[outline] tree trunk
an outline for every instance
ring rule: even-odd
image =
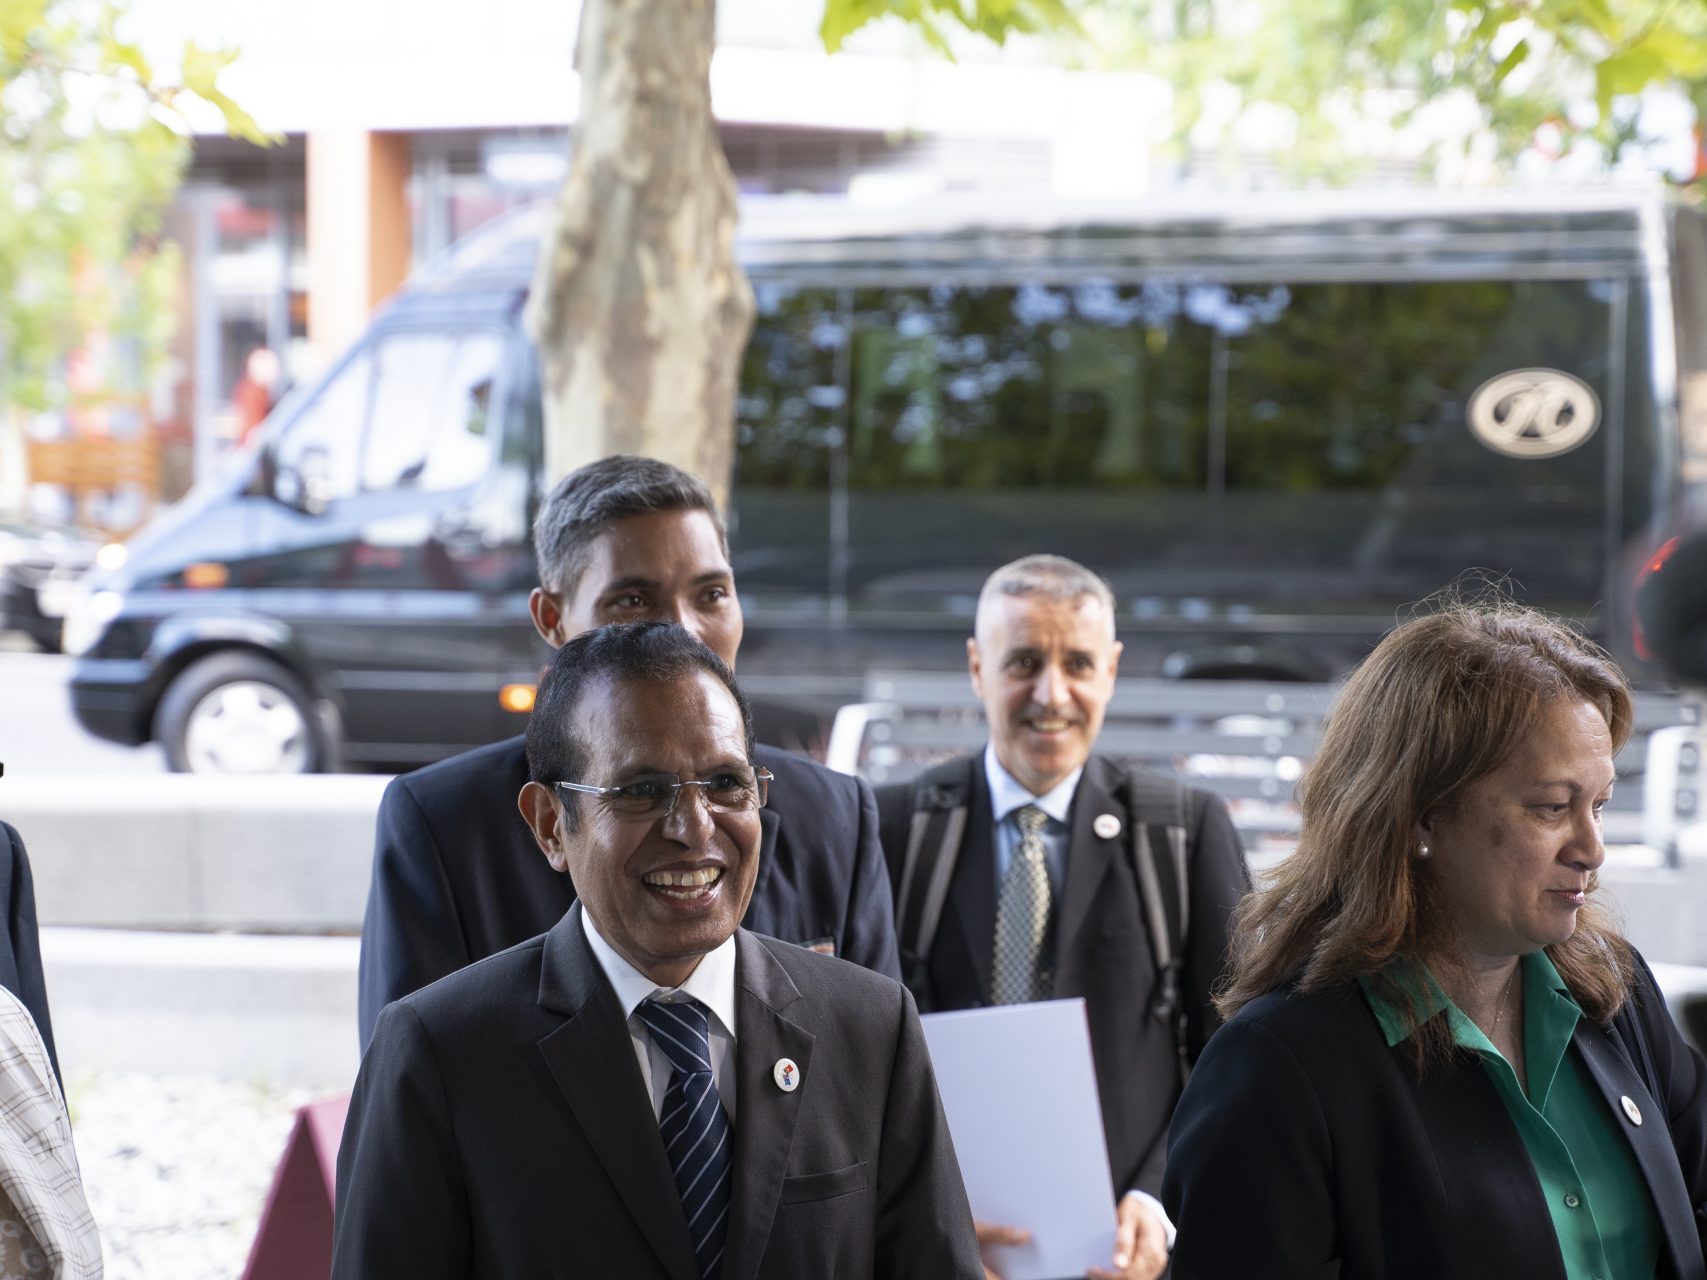
[[[536,272],[527,319],[543,363],[547,481],[603,456],[623,451],[664,459],[704,478],[722,502],[727,496],[733,458],[733,413],[740,363],[754,314],[751,290],[732,252],[737,191],[711,116],[709,70],[715,37],[715,0],[584,0],[577,51],[582,96],[571,166]]]

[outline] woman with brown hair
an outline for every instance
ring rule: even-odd
[[[1599,816],[1614,786],[1613,756],[1632,730],[1631,694],[1615,665],[1588,640],[1532,611],[1503,603],[1449,606],[1396,627],[1345,684],[1300,790],[1302,826],[1298,849],[1238,911],[1223,1026],[1210,1041],[1173,1116],[1163,1200],[1178,1228],[1173,1280],[1412,1279],[1421,1280],[1707,1280],[1707,1066],[1677,1035],[1647,967],[1613,927],[1595,897],[1603,849]]]

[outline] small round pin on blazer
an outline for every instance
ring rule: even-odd
[[[1112,839],[1118,836],[1122,829],[1121,819],[1113,813],[1102,813],[1095,817],[1092,825],[1094,834],[1103,839]]]
[[[792,1092],[798,1087],[800,1080],[800,1073],[796,1063],[792,1059],[784,1057],[778,1060],[773,1067],[773,1078],[778,1088],[786,1093]]]
[[[1643,1122],[1642,1116],[1639,1107],[1629,1095],[1623,1095],[1620,1099],[1620,1103],[1627,1117],[1633,1125],[1640,1126]]]

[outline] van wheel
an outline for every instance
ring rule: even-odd
[[[283,666],[254,654],[229,652],[206,657],[188,666],[167,689],[156,715],[155,736],[162,744],[171,771],[212,774],[271,774],[316,772],[324,758],[313,727],[312,699],[303,684]]]

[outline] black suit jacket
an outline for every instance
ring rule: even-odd
[[[359,1028],[364,1047],[385,1005],[473,962],[552,929],[576,898],[570,877],[551,869],[517,808],[517,796],[528,778],[524,739],[518,737],[468,752],[395,779],[387,788],[379,809],[372,881],[366,908],[359,962]],[[899,978],[890,890],[877,838],[876,810],[866,784],[779,749],[759,746],[754,760],[777,776],[762,814],[761,860],[745,927],[798,944],[819,946],[867,968]]]
[[[668,1158],[617,998],[590,950],[578,906],[547,934],[476,964],[385,1009],[358,1077],[338,1156],[334,1280],[527,1277],[699,1280]],[[982,1272],[965,1195],[913,1003],[900,984],[843,962],[740,930],[736,942],[734,1186],[724,1280],[790,1280],[827,1276],[981,1280]],[[773,1063],[786,1055],[800,1070],[799,1086],[786,1094],[773,1081]]]
[[[59,1070],[49,1014],[42,964],[32,875],[24,844],[17,830],[0,820],[0,916],[5,922],[5,936],[0,941],[0,984],[17,996],[33,1016],[57,1074]]]
[[[1149,930],[1132,857],[1133,809],[1129,768],[1114,760],[1094,755],[1087,761],[1072,803],[1065,884],[1055,911],[1055,995],[1085,998],[1112,1175],[1118,1192],[1137,1187],[1154,1194],[1161,1188],[1167,1126],[1179,1089],[1178,1047],[1174,1029],[1151,1013],[1157,977]],[[926,966],[927,978],[912,985],[921,1009],[935,1011],[982,1006],[990,1000],[996,902],[994,826],[982,751],[930,769],[911,783],[878,790],[882,840],[892,879],[900,877],[917,792],[939,788],[939,802],[966,803],[967,821],[944,912]],[[1188,924],[1181,986],[1190,1056],[1195,1058],[1217,1023],[1209,994],[1223,967],[1231,911],[1249,884],[1242,846],[1224,803],[1210,793],[1186,789],[1183,815],[1188,832]],[[1092,824],[1103,813],[1121,819],[1117,836],[1098,837]]]
[[[1175,1113],[1163,1199],[1179,1230],[1170,1273],[1177,1280],[1442,1280],[1564,1280],[1565,1272],[1543,1192],[1524,1145],[1484,1067],[1470,1053],[1417,1079],[1406,1043],[1389,1048],[1359,987],[1349,984],[1321,993],[1274,992],[1250,1003],[1219,1031],[1203,1056]],[[1662,1224],[1660,1280],[1703,1280],[1703,1212],[1707,1205],[1707,1067],[1680,1039],[1643,964],[1634,1012],[1646,1028],[1661,1098],[1654,1098],[1608,1031],[1581,1020],[1572,1041],[1636,1155]],[[1635,1099],[1644,1123],[1631,1125],[1620,1100]]]

